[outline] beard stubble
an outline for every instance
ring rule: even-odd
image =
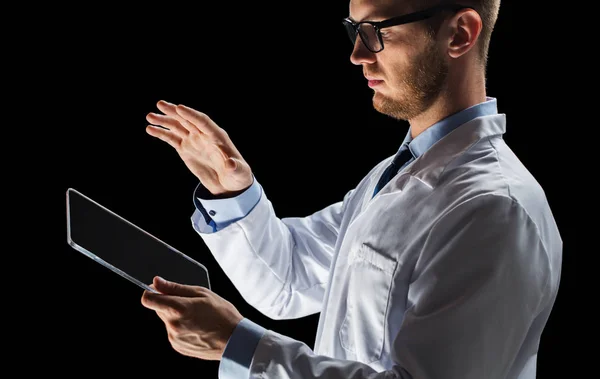
[[[448,65],[436,48],[435,42],[431,39],[429,39],[427,46],[419,55],[415,56],[404,73],[398,72],[400,78],[395,87],[399,89],[392,96],[388,96],[375,92],[373,99],[373,105],[376,110],[395,119],[402,120],[410,120],[418,116],[431,106],[440,94],[446,82],[448,74]]]

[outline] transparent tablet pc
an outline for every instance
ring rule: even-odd
[[[71,247],[128,280],[149,291],[157,292],[148,286],[153,282],[154,276],[160,276],[168,280],[182,284],[202,286],[211,289],[207,268],[144,230],[74,189],[70,188],[66,192],[67,204],[67,242]]]

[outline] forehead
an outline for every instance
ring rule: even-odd
[[[382,20],[391,17],[404,14],[409,12],[410,0],[350,0],[349,13],[350,18],[356,21],[369,20],[373,21]]]

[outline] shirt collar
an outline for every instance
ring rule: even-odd
[[[447,117],[434,124],[425,130],[415,138],[413,139],[409,130],[402,144],[403,145],[407,144],[412,154],[415,159],[422,155],[426,151],[434,144],[446,135],[461,125],[478,117],[497,114],[497,105],[496,98],[490,97],[486,97],[486,101],[472,106]]]

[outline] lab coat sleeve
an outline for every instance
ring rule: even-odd
[[[281,219],[276,216],[271,203],[262,190],[259,201],[245,217],[215,232],[206,228],[203,218],[197,210],[192,218],[195,229],[199,234],[223,270],[246,301],[262,313],[273,319],[285,319],[298,318],[319,312],[329,274],[329,270],[343,215],[345,200],[349,198],[352,191],[348,192],[343,200],[305,217],[290,217]]]
[[[244,317],[237,325],[229,339],[224,350],[219,364],[218,379],[237,379],[249,377],[249,370],[256,347],[260,341],[266,330],[265,328]]]
[[[515,361],[520,349],[529,349],[526,342],[528,331],[552,299],[549,286],[550,260],[538,228],[522,205],[510,197],[496,194],[484,194],[466,201],[449,211],[438,220],[430,232],[414,269],[408,295],[408,308],[394,344],[395,354],[401,364],[414,378],[477,379],[491,379],[510,377],[515,374],[508,371]]]
[[[256,348],[250,370],[250,378],[271,379],[307,379],[318,378],[339,379],[380,378],[423,379],[497,379],[509,377],[508,370],[524,342],[528,329],[545,303],[549,302],[551,297],[547,290],[549,262],[537,229],[522,207],[506,196],[486,195],[467,201],[440,217],[433,227],[417,261],[409,291],[408,309],[393,342],[392,355],[394,365],[386,371],[376,372],[367,364],[317,355],[305,344],[269,330],[263,335]]]

